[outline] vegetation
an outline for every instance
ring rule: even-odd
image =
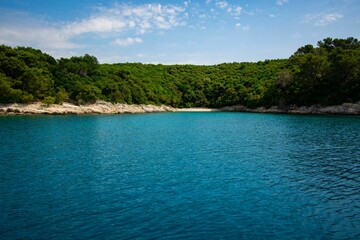
[[[316,46],[308,45],[299,48],[289,59],[260,61],[256,63],[229,63],[210,66],[178,65],[159,65],[135,63],[107,64],[99,64],[94,56],[87,55],[79,57],[63,58],[56,60],[47,54],[33,48],[0,46],[0,102],[5,103],[41,101],[47,104],[58,103],[69,101],[80,104],[93,102],[99,99],[112,102],[135,104],[145,103],[170,105],[176,107],[218,107],[241,104],[248,107],[271,106],[277,105],[283,107],[291,105],[311,105],[315,104],[328,105],[340,104],[346,102],[355,102],[360,100],[360,43],[356,38],[338,39],[326,38]]]

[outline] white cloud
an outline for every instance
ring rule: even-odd
[[[305,15],[305,22],[310,23],[312,23],[316,26],[325,26],[331,23],[335,22],[339,20],[343,17],[343,15],[338,13],[323,13],[319,14],[309,14]]]
[[[72,42],[60,33],[59,33],[57,29],[51,28],[36,28],[28,29],[24,28],[12,29],[4,27],[0,27],[0,43],[10,45],[35,46],[50,49],[73,49],[81,46]]]
[[[343,17],[341,14],[337,13],[329,13],[331,14],[326,14],[321,16],[315,23],[316,26],[324,26],[337,21]]]
[[[70,23],[64,26],[61,30],[64,34],[70,37],[83,34],[86,33],[98,33],[115,32],[119,32],[123,31],[127,27],[134,26],[133,22],[131,23],[120,19],[116,19],[112,17],[102,16],[96,16],[98,17],[93,17],[77,22]]]
[[[234,14],[240,15],[242,10],[242,7],[238,6],[239,7],[236,7],[234,12],[236,13]]]
[[[82,22],[69,25],[70,29],[81,29],[77,32],[122,32],[126,30],[135,29],[139,34],[158,29],[169,29],[183,24],[183,20],[182,15],[185,10],[184,8],[171,5],[149,4],[133,6],[117,4],[112,8],[105,8],[100,10],[100,16],[93,17],[82,21]]]
[[[4,14],[0,16],[0,22],[3,22],[0,26],[0,44],[5,44],[13,46],[33,46],[44,49],[73,49],[79,47],[79,45],[72,42],[60,31],[57,27],[46,24],[41,19],[37,19],[25,13],[21,12],[12,12],[8,14]]]
[[[227,8],[229,4],[227,4],[229,3],[225,1],[221,1],[217,0],[215,4],[216,6],[222,9],[223,9]]]
[[[288,0],[277,0],[276,3],[276,4],[281,6],[285,4],[286,3],[288,3]]]
[[[234,5],[230,4],[226,1],[224,1],[216,0],[215,5],[216,7],[221,9],[225,11],[230,15],[236,18],[242,13],[243,8],[237,5]]]
[[[240,23],[236,23],[235,26],[237,29],[248,30],[250,29],[250,26],[248,25],[244,26]]]
[[[129,37],[125,39],[116,39],[113,43],[124,47],[127,46],[129,46],[137,43],[141,43],[144,41],[140,38],[136,37],[137,38],[131,38]]]
[[[85,34],[97,35],[103,38],[108,38],[118,36],[123,36],[132,32],[135,34],[142,34],[153,31],[170,29],[184,24],[185,18],[185,9],[181,7],[170,5],[153,4],[133,5],[116,4],[109,8],[102,7],[98,9],[87,18],[76,21],[64,23],[49,23],[42,20],[37,20],[33,17],[26,14],[10,14],[6,16],[1,16],[0,35],[0,43],[11,45],[21,45],[38,47],[44,49],[73,49],[81,46],[74,43],[74,39]],[[137,43],[136,37],[135,39],[134,43]]]
[[[207,18],[207,15],[203,13],[199,15],[200,20],[201,19],[203,19]]]

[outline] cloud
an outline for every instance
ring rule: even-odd
[[[75,35],[85,33],[120,32],[134,29],[139,33],[143,34],[148,31],[152,31],[158,29],[164,30],[165,29],[169,29],[183,24],[183,19],[182,15],[186,9],[172,5],[148,4],[136,6],[117,4],[110,8],[102,8],[97,16],[94,16],[79,22],[72,23],[65,27],[71,32],[72,30]]]
[[[242,13],[243,8],[240,6],[236,5],[232,5],[225,1],[216,0],[215,5],[216,7],[226,11],[227,13],[236,18]]]
[[[316,26],[325,26],[331,23],[335,22],[339,20],[343,17],[343,15],[339,13],[323,13],[319,14],[309,14],[305,15],[305,22],[310,22],[314,24]]]
[[[227,12],[234,16],[238,16],[240,15],[242,11],[242,7],[238,6],[234,7],[229,7],[227,10]]]
[[[87,33],[98,33],[115,32],[119,32],[124,31],[126,27],[131,27],[131,23],[121,19],[116,19],[112,17],[102,16],[95,17],[91,17],[87,19],[77,22],[73,22],[66,25],[60,30],[64,35],[70,37],[79,35]]]
[[[235,14],[240,15],[241,11],[242,11],[242,7],[239,7],[239,6],[235,8]]]
[[[321,16],[315,23],[316,26],[325,26],[333,22],[335,22],[342,18],[343,16],[341,14],[337,13],[329,13],[331,14],[326,14]]]
[[[235,26],[237,29],[248,30],[250,29],[250,26],[246,25],[247,26],[244,26],[240,23],[236,23]]]
[[[38,19],[33,17],[26,13],[22,12],[11,12],[0,16],[0,22],[3,22],[0,26],[0,43],[14,46],[15,45],[29,46],[33,46],[41,48],[52,49],[73,49],[81,46],[72,42],[69,39],[58,27],[45,23],[42,19]]]
[[[216,6],[222,9],[226,9],[229,5],[228,2],[224,1],[221,1],[217,0],[215,4]]]
[[[277,0],[276,3],[277,5],[281,6],[285,4],[286,3],[288,3],[288,0]]]
[[[79,44],[75,44],[75,39],[84,35],[89,34],[96,37],[107,38],[118,36],[123,36],[131,32],[134,34],[143,34],[157,30],[161,31],[177,27],[184,24],[185,20],[185,9],[174,5],[149,4],[137,5],[132,5],[116,4],[108,8],[100,7],[88,17],[80,20],[70,22],[52,23],[47,22],[42,19],[38,19],[25,13],[12,13],[5,16],[0,16],[1,25],[0,26],[0,43],[12,45],[21,45],[38,47],[44,49],[71,49],[81,47]]]
[[[270,19],[271,18],[275,18],[275,15],[273,14],[269,14]]]
[[[133,38],[127,37],[129,38],[123,39],[116,39],[113,43],[124,47],[132,45],[138,43],[142,43],[143,41],[142,39],[137,37]]]

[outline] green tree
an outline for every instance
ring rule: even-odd
[[[323,102],[325,95],[329,92],[327,91],[328,85],[327,87],[326,77],[330,69],[330,63],[327,58],[327,57],[321,54],[308,53],[301,55],[294,55],[291,59],[293,64],[297,65],[298,69],[294,76],[294,80],[293,82],[294,86],[293,90],[296,91],[292,93],[297,100],[297,103],[301,105],[309,105]]]
[[[44,99],[47,96],[52,95],[54,88],[54,83],[49,74],[44,69],[34,68],[28,68],[21,77],[22,85],[22,90],[27,92],[32,95],[35,99],[40,100]]]
[[[12,85],[12,83],[11,78],[10,78],[5,75],[6,74],[0,73],[0,102],[3,103],[10,103],[21,102],[22,96],[23,94],[21,90],[17,89],[13,89],[11,85]]]
[[[101,94],[101,90],[95,86],[94,86],[90,84],[82,85],[84,84],[78,84],[77,86],[78,90],[75,99],[79,104],[88,103],[93,103],[98,99],[100,99]]]
[[[62,88],[58,88],[55,95],[55,103],[57,103],[58,104],[63,102],[69,100],[69,96],[66,90]]]

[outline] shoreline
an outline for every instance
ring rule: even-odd
[[[217,108],[176,108],[164,105],[158,106],[141,104],[137,105],[133,104],[122,104],[118,103],[114,104],[109,102],[101,101],[97,101],[95,104],[77,105],[65,102],[61,104],[53,104],[49,105],[38,102],[37,103],[23,104],[18,103],[8,104],[0,104],[0,115],[77,115],[100,114],[115,114],[138,113],[176,112],[240,112],[263,113],[294,114],[331,115],[360,115],[360,102],[356,103],[345,103],[341,105],[324,107],[315,105],[306,107],[300,107],[292,106],[285,110],[275,106],[270,108],[258,107],[260,108],[251,109],[240,105]]]
[[[299,107],[295,106],[291,106],[286,109],[278,108],[280,107],[275,106],[268,108],[260,107],[252,109],[239,105],[224,107],[220,108],[221,111],[230,112],[241,112],[262,113],[285,114],[299,114],[322,115],[360,115],[360,102],[355,103],[344,103],[340,105],[328,106],[313,105],[311,106],[303,106]]]
[[[176,110],[175,108],[163,105],[159,106],[142,104],[138,105],[130,104],[121,104],[119,103],[115,104],[108,102],[102,101],[98,101],[93,104],[80,105],[76,105],[71,103],[65,102],[61,104],[53,104],[49,105],[38,102],[37,103],[23,104],[16,103],[12,104],[0,104],[0,115],[78,115],[101,114],[115,114],[138,113],[144,113],[167,112],[172,112]]]
[[[176,112],[218,112],[222,111],[218,108],[180,108],[176,109]]]

